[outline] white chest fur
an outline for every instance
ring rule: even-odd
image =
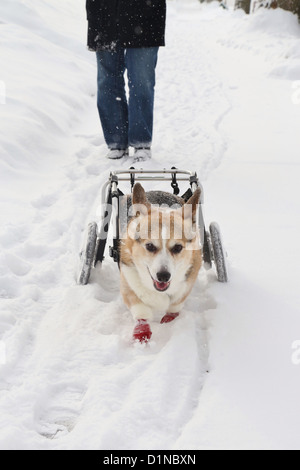
[[[183,283],[179,286],[171,286],[170,291],[166,292],[160,292],[153,290],[151,290],[143,284],[143,283],[136,268],[123,265],[121,268],[124,276],[128,284],[131,289],[141,301],[141,302],[149,307],[154,311],[163,312],[167,312],[170,306],[179,302],[181,298],[183,298],[187,289],[186,283]]]

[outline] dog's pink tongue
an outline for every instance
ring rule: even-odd
[[[142,319],[138,321],[133,332],[133,339],[138,341],[141,343],[146,343],[151,339],[152,333],[149,325],[147,321]]]
[[[166,290],[169,285],[169,283],[167,282],[161,282],[155,281],[156,286],[158,290]]]

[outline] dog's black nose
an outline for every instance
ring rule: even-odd
[[[171,274],[169,272],[165,271],[161,271],[157,273],[157,280],[160,282],[168,282],[170,280],[171,276]]]

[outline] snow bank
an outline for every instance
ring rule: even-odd
[[[299,24],[298,19],[296,15],[288,11],[281,9],[269,9],[260,8],[252,15],[248,16],[248,25],[247,30],[253,33],[257,32],[266,34],[271,35],[277,37],[281,37],[285,39],[291,36],[300,37]]]
[[[92,85],[93,71],[91,65],[91,56],[87,56],[84,42],[86,25],[84,8],[80,2],[65,1],[63,7],[59,1],[38,3],[30,1],[11,0],[7,2],[2,2],[0,8],[0,37],[1,45],[0,68],[1,72],[0,79],[6,92],[5,104],[0,106],[1,119],[0,140],[1,161],[0,166],[3,182],[11,182],[9,178],[16,178],[16,182],[26,178],[26,173],[34,171],[46,164],[53,165],[56,157],[53,157],[59,147],[61,140],[68,136],[70,130],[79,119],[89,101],[88,96],[93,89]]]
[[[273,77],[291,80],[300,80],[300,30],[298,17],[292,13],[281,9],[269,10],[260,9],[252,16],[250,18],[248,29],[251,33],[259,32],[268,35],[272,38],[276,37],[276,42],[277,42],[284,38],[284,44],[288,38],[290,38],[292,46],[282,50],[282,56],[283,62],[279,65],[274,67],[270,73]]]
[[[300,80],[299,69],[300,65],[299,54],[299,50],[300,28],[297,16],[287,11],[281,9],[271,10],[261,8],[251,15],[247,15],[241,10],[226,13],[231,14],[232,29],[222,28],[217,36],[218,42],[234,49],[239,49],[250,52],[256,56],[260,57],[272,77],[293,80]]]

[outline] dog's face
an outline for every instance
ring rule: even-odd
[[[147,200],[145,192],[140,184],[136,184],[133,193],[133,206],[136,216],[130,223],[128,227],[128,235],[125,253],[127,253],[138,271],[141,281],[148,289],[175,294],[182,282],[187,281],[193,267],[195,250],[200,250],[199,233],[195,222],[197,206],[200,196],[200,190],[196,191],[190,200],[184,206],[177,209],[161,208],[151,206]]]

